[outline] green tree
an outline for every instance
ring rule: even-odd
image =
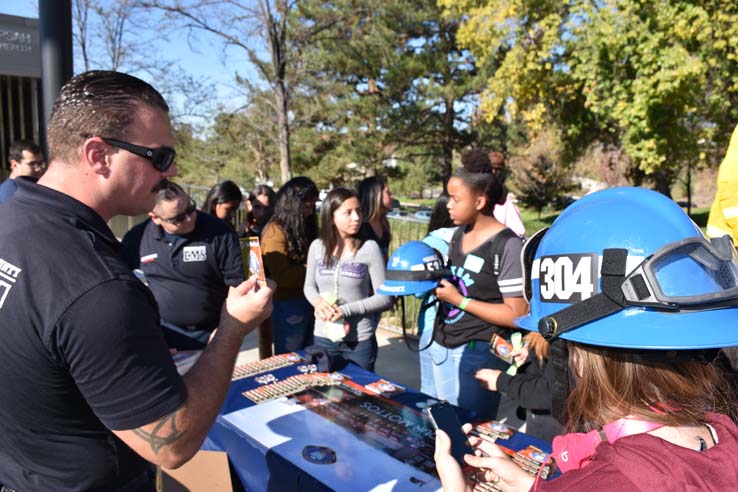
[[[675,178],[686,164],[701,159],[716,159],[708,150],[713,139],[727,143],[729,133],[737,118],[738,68],[736,64],[738,6],[733,2],[715,0],[696,3],[673,0],[607,0],[600,2],[581,0],[558,1],[492,0],[440,0],[448,15],[465,19],[459,32],[460,43],[474,53],[480,64],[492,68],[481,105],[488,119],[494,119],[504,107],[506,115],[520,115],[534,136],[548,125],[561,129],[565,144],[564,159],[570,162],[594,143],[623,149],[633,166],[628,174],[634,183],[647,179],[661,192],[668,194]]]
[[[218,112],[211,127],[197,136],[192,125],[177,124],[175,135],[178,153],[178,180],[192,184],[210,186],[225,179],[231,179],[241,186],[250,189],[256,184],[267,183],[272,184],[274,176],[279,176],[279,163],[274,120],[270,114],[272,107],[262,99],[253,98],[243,110],[234,113],[223,111]]]
[[[398,180],[398,185],[393,188],[393,192],[416,198],[425,198],[424,193],[435,188],[434,184],[442,183],[442,178],[440,174],[441,167],[438,164],[438,158],[431,157],[411,163],[407,162],[400,164],[398,172],[402,179]]]
[[[405,1],[393,0],[337,0],[331,1],[305,0],[298,5],[299,20],[303,25],[324,24],[339,13],[345,22],[335,23],[315,37],[310,45],[304,47],[305,72],[311,76],[303,81],[303,96],[310,102],[319,101],[319,105],[296,115],[296,121],[314,130],[316,143],[322,147],[327,138],[333,143],[322,156],[320,165],[328,161],[355,163],[367,170],[383,166],[386,161],[393,160],[409,165],[434,161],[444,182],[450,177],[453,152],[472,141],[469,123],[480,80],[469,52],[458,50],[456,42],[457,21],[444,19],[435,3],[418,0]]]
[[[705,64],[694,48],[699,46],[705,22],[704,11],[671,2],[630,2],[614,2],[613,8],[580,7],[580,14],[589,20],[574,28],[577,49],[572,51],[572,74],[581,85],[588,110],[616,134],[623,147],[637,167],[632,172],[633,177],[651,177],[656,189],[668,195],[679,169],[697,153],[697,142],[705,136],[702,130],[708,116],[697,109],[705,81]]]
[[[548,206],[561,204],[565,194],[575,189],[568,167],[563,165],[561,158],[563,150],[563,144],[560,137],[556,132],[550,130],[542,133],[522,155],[512,159],[513,183],[518,192],[518,200],[527,207],[536,210],[540,220],[542,210]]]
[[[224,143],[211,132],[208,136],[198,136],[193,130],[193,126],[186,124],[175,125],[175,143],[177,150],[177,163],[178,175],[176,180],[181,183],[205,186],[210,186],[220,181],[224,173],[228,160],[233,154],[232,149],[227,147]]]

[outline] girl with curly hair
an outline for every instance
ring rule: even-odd
[[[273,300],[274,308],[271,320],[276,354],[285,353],[301,349],[312,343],[312,334],[314,321],[312,305],[306,300],[303,292],[308,251],[311,243],[317,236],[317,227],[315,204],[318,198],[318,190],[314,182],[306,177],[297,177],[290,180],[281,187],[277,194],[272,217],[262,232],[261,243],[266,272],[277,284]]]

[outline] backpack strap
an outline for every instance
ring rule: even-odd
[[[466,226],[459,226],[453,233],[449,241],[449,254],[456,243],[462,241],[464,233]]]
[[[504,247],[508,240],[514,237],[519,238],[510,228],[505,227],[503,230],[498,233],[492,241],[490,249],[493,263],[493,270],[495,277],[499,276],[500,272],[501,257],[504,251]]]

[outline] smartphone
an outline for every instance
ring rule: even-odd
[[[462,468],[469,467],[462,458],[466,454],[474,454],[473,448],[469,445],[467,437],[464,433],[460,422],[452,405],[447,402],[441,402],[430,405],[427,409],[432,424],[436,430],[441,429],[451,438],[451,454],[457,461]]]

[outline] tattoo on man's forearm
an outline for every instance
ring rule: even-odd
[[[161,448],[174,442],[184,434],[184,431],[179,431],[176,427],[176,411],[161,419],[156,425],[150,433],[141,429],[133,429],[133,433],[149,442],[149,443],[154,454],[157,454]],[[163,434],[169,429],[169,435]]]

